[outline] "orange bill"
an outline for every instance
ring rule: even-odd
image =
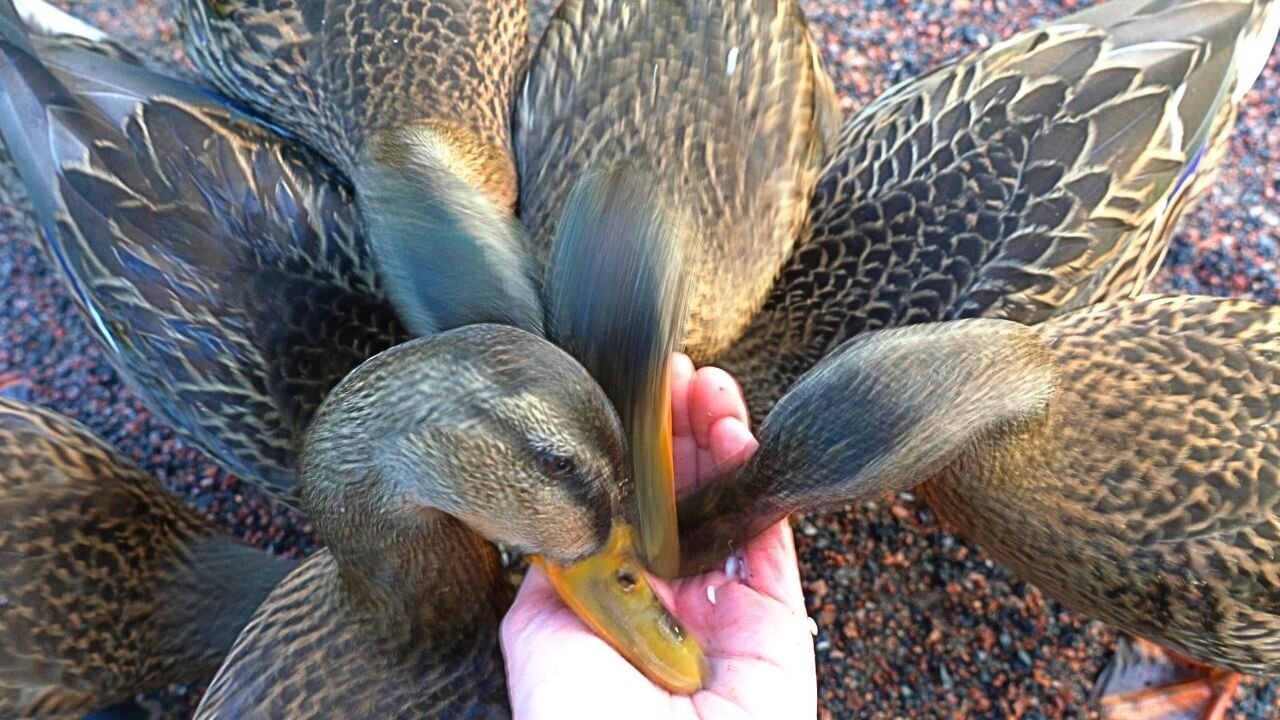
[[[691,694],[702,688],[708,673],[708,664],[699,646],[657,598],[635,551],[632,529],[624,523],[617,523],[606,547],[601,552],[568,566],[538,558],[556,591],[569,607],[596,633],[611,645],[654,683],[673,693]]]
[[[629,427],[636,484],[640,552],[648,567],[660,577],[676,577],[680,566],[680,550],[676,503],[672,438],[672,408],[668,362],[662,362],[649,379],[652,385],[635,406]]]

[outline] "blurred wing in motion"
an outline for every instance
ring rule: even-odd
[[[547,300],[551,338],[576,357],[592,373],[616,407],[630,441],[642,549],[655,572],[670,575],[678,568],[678,536],[676,529],[669,366],[672,353],[678,350],[688,307],[689,288],[681,268],[680,225],[687,220],[663,203],[654,182],[643,174],[620,170],[602,175],[588,175],[575,188],[566,202],[548,269]]]

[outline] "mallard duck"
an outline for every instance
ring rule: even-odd
[[[1,126],[27,181],[51,250],[64,269],[95,328],[126,370],[149,374],[167,409],[203,417],[213,437],[245,439],[233,457],[263,458],[248,426],[275,432],[282,467],[295,461],[315,408],[307,403],[328,393],[326,382],[368,348],[404,333],[379,291],[341,186],[323,162],[194,87],[64,45],[50,53],[52,68],[45,66],[6,2],[0,2],[0,73],[12,110],[0,113]],[[552,277],[548,313],[566,344],[582,349],[589,364],[592,339],[579,333],[595,329],[635,350],[612,366],[648,368],[662,378],[674,328],[664,293],[680,259],[659,236],[641,233],[607,247],[587,242],[615,215],[602,213],[595,180],[588,179],[566,208],[563,239],[566,278],[579,278],[576,296]],[[561,548],[556,523],[546,523],[540,537],[518,536],[516,547],[542,551],[555,586],[588,623],[666,687],[688,692],[701,683],[702,657],[637,576],[641,564],[629,554],[636,539],[623,525],[617,502],[632,502],[631,472],[587,480],[608,485],[612,492],[572,498],[575,505],[524,492],[570,513],[565,522],[588,512],[596,530],[609,531],[608,554],[567,570],[560,565],[580,558],[583,547]],[[603,390],[564,386],[562,406],[510,384],[485,385],[482,376],[458,379],[511,417],[546,420],[566,407],[600,409],[581,400]],[[469,598],[480,615],[455,620],[478,628],[504,600],[502,575],[489,572],[494,550],[470,551],[485,544],[478,537],[457,548],[452,560],[487,579],[495,596]],[[614,456],[614,414],[575,415],[575,428],[593,427],[566,447],[587,457]],[[657,414],[645,406],[661,383],[650,378],[613,385],[614,402],[647,418]],[[514,531],[476,500],[467,517],[492,539],[509,538]],[[458,670],[446,647],[424,648],[414,659],[437,664],[417,668],[424,679]],[[609,175],[598,183],[641,201],[628,210],[640,213],[654,204],[642,183]],[[466,251],[469,237],[446,238],[460,258],[453,268],[488,273],[492,257]],[[517,341],[509,341],[531,352],[526,361],[561,366],[560,352],[544,339]],[[374,399],[395,406],[415,395],[383,384]],[[501,661],[496,644],[476,649],[491,663],[483,672],[500,679]],[[474,487],[520,495],[524,485],[508,488],[489,479]],[[493,333],[476,335],[477,351],[497,351]],[[428,706],[453,691],[419,687]],[[530,368],[528,376],[579,382],[587,373],[542,376]],[[43,133],[56,134],[61,143],[15,142]],[[573,482],[572,461],[556,456],[564,479]],[[437,297],[421,292],[413,297],[428,313]],[[482,303],[494,300],[491,286],[471,290]],[[632,281],[632,293],[618,290],[617,272]],[[468,303],[471,294],[449,290],[449,301]],[[658,227],[623,213],[627,226]],[[344,538],[330,537],[321,523],[321,535],[336,548]],[[228,196],[244,202],[242,212],[222,200]],[[352,323],[351,311],[366,311],[364,323]],[[541,506],[526,509],[528,516],[548,517]],[[507,454],[534,453],[538,448],[522,445]],[[411,629],[430,635],[438,628],[414,624]],[[410,352],[403,357],[457,359]],[[363,530],[384,542],[376,525]],[[454,317],[467,317],[467,307],[456,306]],[[403,368],[398,376],[407,383],[414,374]],[[363,435],[368,446],[383,433]]]
[[[512,219],[517,196],[509,123],[512,92],[524,65],[529,31],[524,0],[435,0],[425,3],[402,0],[321,0],[300,4],[290,0],[185,0],[178,5],[188,52],[199,70],[218,89],[299,138],[334,164],[353,184],[361,220],[388,288],[411,330],[421,335],[483,319],[537,330],[542,319],[537,289],[524,264],[523,234]],[[511,270],[503,276],[473,276],[471,282],[493,282],[492,293],[469,292],[466,302],[424,304],[414,297],[435,280],[447,280],[457,258],[437,239],[454,233],[467,235],[475,251],[501,256],[489,270]],[[453,317],[450,309],[468,306],[466,318]]]
[[[474,325],[397,346],[362,365],[331,393],[309,429],[300,467],[303,498],[329,548],[312,556],[268,597],[228,657],[196,714],[200,718],[285,717],[490,717],[504,714],[506,690],[496,632],[508,598],[495,592],[503,583],[498,552],[474,533],[541,555],[556,582],[575,582],[609,602],[645,618],[656,655],[649,666],[668,674],[667,683],[699,679],[704,671],[689,639],[652,600],[641,564],[620,554],[627,530],[615,518],[630,511],[624,436],[608,400],[583,368],[549,342],[507,326]],[[587,606],[604,623],[619,622],[605,605]]]
[[[986,316],[1032,323],[1102,300],[1139,294],[1160,263],[1177,218],[1192,199],[1210,185],[1226,149],[1238,102],[1252,85],[1274,47],[1280,16],[1268,0],[1231,0],[1227,2],[1114,0],[1008,39],[894,88],[847,120],[810,201],[807,231],[778,273],[764,306],[732,346],[713,360],[743,382],[754,420],[759,421],[793,381],[842,342],[868,330],[945,319]]]
[[[239,542],[169,495],[158,482],[83,426],[57,414],[20,401],[0,398],[0,617],[0,715],[7,717],[72,718],[147,690],[212,676],[259,604],[295,564]]]
[[[999,319],[965,320],[875,332],[850,340],[802,378],[776,406],[757,431],[762,446],[739,476],[689,498],[681,506],[685,571],[706,567],[790,512],[918,486],[924,499],[943,517],[1020,575],[1076,609],[1214,667],[1249,673],[1280,674],[1280,384],[1280,308],[1245,301],[1187,296],[1106,302],[1030,327]]]

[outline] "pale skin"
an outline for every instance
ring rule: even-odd
[[[716,719],[770,717],[802,718],[816,716],[816,680],[813,641],[805,611],[791,529],[785,520],[756,538],[740,554],[746,577],[730,577],[722,570],[669,583],[654,580],[655,589],[705,651],[712,670],[705,688],[691,696],[674,695],[654,685],[590,630],[560,601],[539,567],[532,567],[502,625],[501,638],[515,718],[631,718]],[[684,492],[749,458],[757,446],[747,424],[747,410],[739,387],[727,373],[713,367],[696,370],[686,356],[676,355],[672,364],[673,440],[677,488]],[[713,604],[707,588],[715,587]]]

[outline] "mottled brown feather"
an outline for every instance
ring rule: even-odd
[[[1271,53],[1280,16],[1271,1],[1115,0],[1004,41],[896,87],[848,120],[811,201],[808,230],[781,272],[764,307],[738,342],[716,361],[743,380],[755,419],[761,418],[796,377],[845,340],[868,330],[954,318],[995,316],[1030,324],[1103,299],[1129,297],[1141,291],[1161,260],[1179,214],[1211,181],[1226,147],[1238,99],[1255,80],[1258,64]]]
[[[524,0],[356,0],[186,0],[179,4],[187,31],[187,47],[198,68],[213,85],[327,157],[353,185],[360,218],[391,300],[408,328],[419,336],[475,322],[510,323],[538,332],[542,318],[535,284],[525,265],[510,256],[525,254],[525,236],[513,219],[517,193],[510,127],[511,94],[525,63],[528,25]],[[466,263],[453,275],[438,270],[461,262]]]
[[[428,625],[428,634],[418,633],[403,615],[345,602],[334,557],[325,549],[309,558],[272,591],[229,656],[202,701],[197,718],[249,719],[355,717],[382,718],[470,718],[485,720],[510,717],[497,627],[511,599],[496,550],[465,528],[455,525],[451,532],[435,539],[450,550],[432,580],[439,585],[438,604],[427,608],[443,617]]]
[[[0,398],[0,717],[77,718],[86,712],[171,683],[183,683],[212,676],[260,602],[294,565],[234,540],[168,494],[160,484],[83,426],[44,409]]]
[[[177,5],[185,27],[188,52],[202,73],[222,92],[244,102],[282,128],[296,134],[349,175],[363,146],[374,134],[424,121],[436,121],[465,129],[501,152],[502,161],[510,168],[510,97],[527,58],[528,24],[526,4],[517,0],[185,0]],[[514,173],[508,172],[505,187],[495,189],[511,208],[515,200]]]
[[[1037,329],[1059,368],[1061,389],[1043,424],[975,445],[945,473],[922,488],[925,499],[948,521],[1022,576],[1079,611],[1214,666],[1249,673],[1280,674],[1280,398],[1280,308],[1243,301],[1196,297],[1151,297],[1128,303],[1103,305],[1049,322]]]
[[[795,242],[820,161],[830,145],[838,115],[832,83],[822,68],[802,13],[793,0],[712,0],[708,2],[570,0],[560,5],[536,51],[515,108],[516,153],[520,176],[520,218],[529,226],[540,262],[546,262],[564,201],[579,176],[627,164],[657,179],[667,200],[693,220],[684,245],[693,288],[685,349],[700,361],[711,358],[736,336],[762,302],[775,273]]]

